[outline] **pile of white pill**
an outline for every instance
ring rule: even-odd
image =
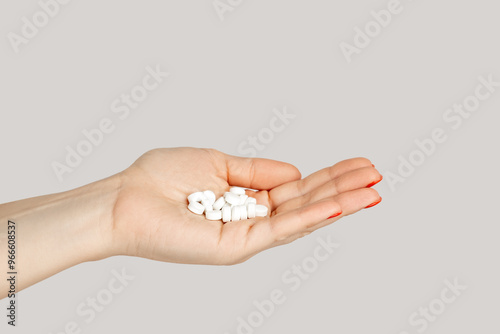
[[[245,188],[237,187],[231,187],[230,190],[218,199],[213,191],[209,190],[192,193],[187,198],[189,203],[187,208],[192,212],[199,215],[205,214],[206,219],[211,220],[222,220],[223,222],[236,221],[267,216],[268,210],[266,206],[258,204],[255,198],[246,195]]]

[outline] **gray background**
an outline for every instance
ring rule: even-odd
[[[240,143],[269,125],[273,109],[285,107],[297,117],[260,152],[259,156],[292,162],[304,175],[349,157],[367,156],[383,174],[397,171],[399,155],[406,157],[417,148],[413,140],[427,138],[436,126],[444,129],[449,139],[393,192],[385,180],[377,186],[384,200],[379,206],[346,218],[292,244],[269,250],[236,267],[219,267],[176,265],[135,258],[118,257],[74,267],[19,293],[19,333],[61,333],[68,322],[77,321],[83,333],[237,333],[237,317],[247,318],[255,309],[252,302],[266,298],[274,288],[284,291],[287,299],[254,333],[418,333],[418,328],[407,323],[410,315],[439,296],[445,280],[456,278],[468,288],[427,328],[426,333],[499,332],[500,290],[498,223],[500,89],[455,131],[441,119],[446,109],[474,92],[478,76],[492,74],[500,82],[499,5],[493,1],[402,1],[404,10],[349,64],[340,51],[339,42],[353,42],[355,26],[362,27],[371,20],[370,11],[386,8],[388,1],[244,1],[220,21],[211,1],[71,1],[16,55],[7,38],[8,32],[20,32],[23,16],[30,16],[40,8],[35,0],[2,1],[0,8],[0,76],[1,144],[0,203],[67,190],[119,172],[150,148],[184,146],[211,147],[236,155]],[[66,145],[75,146],[83,129],[94,128],[103,117],[112,118],[117,127],[75,171],[58,182],[50,163],[64,159]],[[160,64],[171,76],[122,122],[110,110],[111,101],[140,82],[146,67]],[[330,236],[342,244],[336,253],[318,267],[296,292],[280,280],[284,272],[310,255],[318,244],[316,238]],[[76,313],[77,306],[106,287],[114,270],[124,269],[136,278],[90,323]],[[1,332],[12,332],[2,315]],[[1,300],[0,309],[5,310],[6,300]]]

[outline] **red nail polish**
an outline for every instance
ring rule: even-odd
[[[334,218],[342,214],[342,210],[341,212],[339,212],[327,218],[328,219]]]
[[[374,206],[378,204],[382,201],[382,198],[380,198],[380,199],[376,201],[365,207],[365,208],[369,208]]]
[[[381,175],[381,178],[378,180],[371,183],[366,186],[368,188],[369,188],[375,185],[380,182],[383,178]]]

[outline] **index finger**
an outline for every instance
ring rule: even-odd
[[[289,200],[303,195],[313,190],[327,182],[334,179],[347,172],[372,165],[369,159],[363,158],[354,158],[342,161],[332,166],[320,170],[310,175],[303,179],[284,184],[272,190],[269,194],[274,205],[278,206]]]

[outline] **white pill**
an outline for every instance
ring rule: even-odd
[[[197,192],[190,194],[187,198],[189,202],[190,203],[197,202],[201,202],[204,197],[204,196],[203,192]]]
[[[246,200],[247,200],[248,196],[245,194],[243,195],[238,196],[240,197],[240,201],[239,205],[244,205]]]
[[[225,197],[221,197],[214,202],[213,207],[214,210],[220,210],[226,203],[225,199],[223,198]]]
[[[240,208],[239,206],[235,206],[231,208],[231,221],[239,221],[241,219],[241,215]]]
[[[256,204],[254,203],[249,203],[247,206],[247,215],[249,219],[255,218],[256,216]]]
[[[212,211],[213,211],[213,206],[209,204],[203,204],[203,201],[202,204],[204,206],[205,212]]]
[[[245,193],[245,188],[239,187],[231,187],[230,190],[231,193],[238,195],[244,195]]]
[[[244,204],[247,205],[251,203],[256,204],[257,202],[257,200],[256,199],[252,197],[248,197],[245,202]]]
[[[222,211],[218,210],[213,210],[211,211],[207,211],[206,214],[206,218],[209,220],[221,220],[222,218]]]
[[[245,220],[248,219],[247,211],[247,207],[243,205],[241,205],[240,207],[239,205],[240,211],[240,218],[241,220]]]
[[[203,194],[209,202],[212,206],[213,205],[216,199],[216,196],[214,192],[209,190],[207,190],[203,192]]]
[[[188,209],[194,213],[197,214],[201,215],[205,211],[205,207],[200,203],[196,202],[192,202],[188,205]]]
[[[227,192],[226,192],[224,197],[226,201],[227,202],[232,205],[238,205],[240,201],[240,200],[239,196],[233,193]]]
[[[231,219],[231,211],[232,211],[230,206],[224,206],[222,209],[222,221],[225,222],[229,222]]]
[[[257,217],[266,217],[268,212],[268,208],[266,206],[257,204],[255,208],[255,212]]]

